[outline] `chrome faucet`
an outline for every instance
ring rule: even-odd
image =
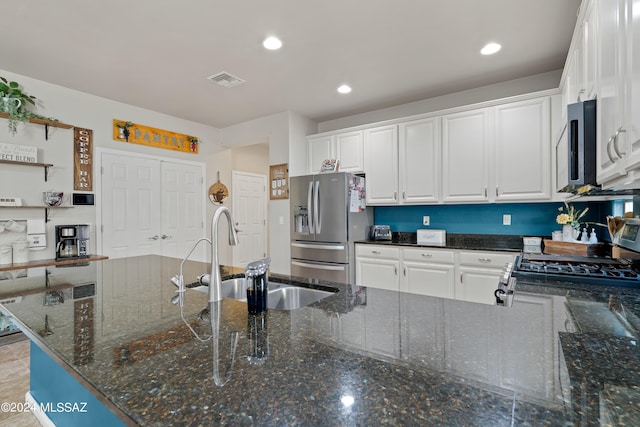
[[[220,266],[218,252],[218,224],[221,216],[224,214],[227,219],[229,231],[229,243],[232,247],[238,244],[238,238],[236,230],[234,226],[231,211],[226,207],[220,206],[216,211],[212,218],[211,227],[211,271],[209,281],[209,302],[216,302],[222,300]]]

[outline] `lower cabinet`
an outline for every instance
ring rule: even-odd
[[[381,245],[359,244],[356,248],[356,284],[362,286],[406,292],[411,293],[495,305],[494,292],[504,265],[514,260],[514,255],[510,253],[490,251],[461,251],[432,248],[415,248]]]
[[[457,270],[457,279],[455,293],[455,299],[494,305],[495,303],[494,291],[496,290],[498,281],[503,268],[506,264],[514,261],[514,255],[509,253],[477,251],[458,251]]]

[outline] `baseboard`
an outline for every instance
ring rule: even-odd
[[[32,408],[33,408],[32,412],[42,427],[56,427],[55,425],[46,414],[42,411],[40,409],[39,403],[34,399],[30,392],[25,393],[25,402]]]

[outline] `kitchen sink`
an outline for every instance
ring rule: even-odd
[[[312,304],[325,298],[333,294],[333,292],[295,286],[270,282],[267,303],[268,309],[281,310],[292,310]],[[247,298],[246,292],[248,285],[244,277],[225,280],[221,283],[221,289],[223,297],[246,302]],[[190,289],[206,293],[208,292],[208,286],[199,286]]]

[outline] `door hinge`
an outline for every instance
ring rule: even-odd
[[[101,232],[104,232],[104,226],[105,225],[101,224]]]
[[[104,166],[101,166],[100,170],[101,168],[101,175],[104,175]]]

